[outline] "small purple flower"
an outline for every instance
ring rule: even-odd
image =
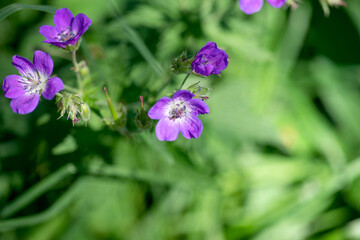
[[[86,32],[88,28],[91,24],[91,20],[84,14],[79,14],[74,17],[70,10],[66,8],[56,10],[55,14],[54,19],[55,26],[45,25],[40,27],[40,33],[46,38],[43,42],[51,44],[61,48],[65,48],[70,45],[75,46],[79,40],[80,37]]]
[[[205,76],[209,76],[211,74],[220,74],[220,72],[226,68],[228,64],[228,56],[224,50],[218,49],[216,43],[212,42],[207,42],[207,43],[197,54],[194,60],[191,64],[192,70],[197,74]]]
[[[263,4],[263,0],[239,0],[239,5],[241,10],[245,13],[249,15],[257,12],[261,9]],[[271,6],[275,8],[279,8],[283,6],[286,1],[287,0],[267,0],[267,1]]]
[[[19,71],[20,75],[9,75],[4,80],[2,88],[5,97],[12,99],[10,103],[13,112],[21,114],[27,114],[33,111],[37,107],[41,94],[46,100],[51,100],[56,94],[58,92],[64,88],[62,80],[57,77],[49,78],[53,70],[53,61],[47,53],[40,51],[35,51],[33,60],[33,64],[26,58],[15,55],[12,63]]]
[[[151,119],[159,119],[155,129],[157,138],[161,141],[172,141],[176,140],[180,131],[186,139],[197,138],[202,134],[203,126],[200,120],[197,116],[200,114],[209,114],[209,109],[205,102],[199,99],[193,98],[195,95],[186,90],[179,90],[174,94],[172,99],[168,97],[163,97],[149,110],[148,115]]]

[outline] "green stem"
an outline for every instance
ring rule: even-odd
[[[79,89],[82,90],[81,77],[80,72],[79,65],[76,59],[76,51],[74,51],[76,50],[72,51],[72,61],[74,66],[74,70],[76,74],[77,80],[77,84]]]
[[[186,76],[179,88],[178,90],[181,90],[183,86],[187,80],[191,73],[191,70]]]

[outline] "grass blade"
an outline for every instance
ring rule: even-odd
[[[57,8],[51,6],[37,5],[23,4],[19,4],[15,3],[17,4],[12,4],[0,9],[0,21],[4,20],[7,17],[12,14],[16,12],[24,9],[28,9],[42,11],[54,14],[57,9]]]

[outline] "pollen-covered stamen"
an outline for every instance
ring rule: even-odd
[[[168,116],[170,120],[173,120],[186,116],[188,110],[184,102],[179,102],[181,103],[175,103],[170,107]]]
[[[76,34],[73,33],[70,29],[70,27],[65,28],[67,29],[61,31],[58,35],[58,40],[61,42],[65,42],[73,38]]]

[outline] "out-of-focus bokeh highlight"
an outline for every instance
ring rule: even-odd
[[[208,41],[215,42],[230,55],[229,66],[221,75],[202,79],[191,76],[186,86],[201,80],[202,84],[212,89],[209,101],[210,114],[200,117],[205,127],[199,140],[187,140],[180,136],[176,142],[158,142],[153,129],[129,135],[109,129],[98,115],[93,112],[87,126],[73,127],[71,121],[59,118],[54,101],[41,101],[38,108],[29,115],[14,115],[9,106],[9,99],[0,96],[0,240],[32,239],[43,240],[55,239],[88,240],[106,239],[147,240],[175,239],[204,240],[239,240],[244,239],[267,240],[360,240],[360,1],[346,0],[347,7],[331,8],[327,18],[318,0],[302,0],[295,11],[286,8],[276,9],[265,3],[260,12],[250,16],[242,13],[236,0],[117,0],[51,0],[24,0],[17,3],[46,5],[61,8],[68,7],[74,14],[84,13],[93,21],[85,36],[77,59],[87,61],[92,77],[97,103],[103,107],[102,114],[110,116],[103,89],[106,85],[113,102],[128,106],[128,125],[135,127],[135,117],[140,97],[155,102],[149,97],[169,79],[171,60],[186,49],[193,55]],[[70,86],[75,86],[75,76],[71,69],[71,55],[43,43],[44,37],[39,34],[40,25],[53,25],[53,14],[23,8],[0,22],[0,80],[18,71],[11,65],[11,57],[16,54],[30,59],[36,49],[48,52],[54,60],[54,73]],[[185,75],[179,76],[161,92],[158,98],[170,93],[180,85]],[[138,48],[137,42],[140,38],[148,49]],[[10,5],[13,1],[2,0],[0,8]]]

